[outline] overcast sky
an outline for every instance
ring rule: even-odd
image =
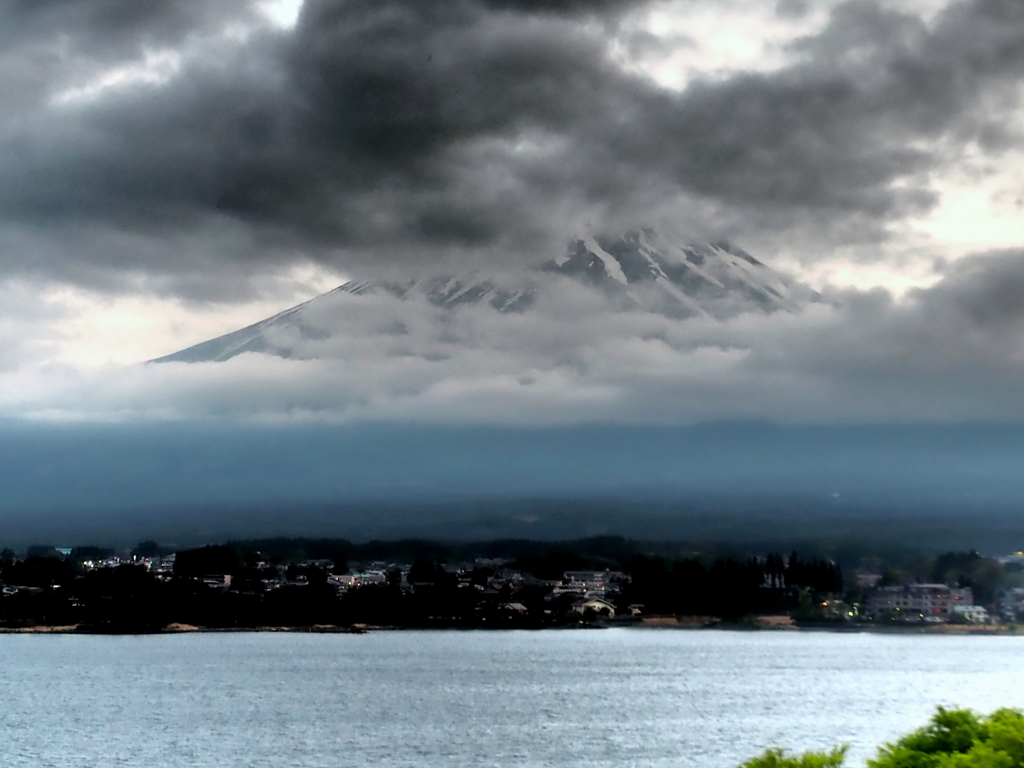
[[[514,424],[600,421],[689,423],[724,418],[763,418],[788,422],[1024,420],[1024,5],[1020,1],[642,0],[156,0],[152,2],[8,0],[0,12],[0,416],[64,419],[434,420]],[[443,317],[428,307],[380,298],[338,309],[342,333],[302,361],[247,355],[222,364],[138,364],[257,320],[355,277],[472,268],[513,269],[550,258],[579,232],[667,227],[700,241],[726,238],[832,299],[798,314],[677,321],[640,312],[612,314],[580,294],[511,319],[474,307]]]

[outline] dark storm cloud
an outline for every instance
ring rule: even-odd
[[[65,0],[7,0],[0,11],[0,38],[6,46],[25,42],[26,38],[39,42],[60,36],[72,50],[81,50],[93,55],[114,55],[128,51],[136,51],[153,44],[165,45],[174,44],[184,37],[221,24],[227,19],[243,17],[251,12],[252,3],[245,0],[149,0],[137,3],[126,3],[121,0],[90,0],[70,3]]]
[[[1001,336],[1006,332],[1013,332],[1012,342],[1016,346],[1024,319],[1024,252],[1016,249],[958,261],[948,270],[944,280],[937,286],[927,290],[916,290],[913,295],[919,296],[930,313],[956,313],[969,320],[980,334]]]
[[[1005,114],[985,106],[994,93],[1002,93],[1007,107],[1019,100],[1015,87],[1024,69],[1024,48],[1018,44],[1024,31],[1024,4],[986,1],[952,6],[929,30],[921,20],[872,3],[850,2],[837,7],[826,30],[793,46],[804,58],[801,63],[771,74],[740,74],[724,82],[697,83],[678,99],[665,100],[648,110],[648,154],[637,161],[651,163],[668,149],[672,172],[681,186],[744,208],[749,213],[781,222],[804,215],[862,217],[875,223],[925,210],[936,201],[925,180],[912,175],[934,169],[950,159],[942,149],[926,149],[918,142],[950,137],[956,154],[968,142],[1000,131]],[[892,189],[892,182],[906,175],[912,180],[900,190]]]
[[[779,0],[776,4],[776,14],[783,18],[801,18],[805,16],[811,8],[808,0]]]
[[[581,14],[586,15],[592,15],[597,13],[608,14],[618,14],[626,12],[632,7],[646,4],[650,0],[482,0],[482,5],[497,10],[510,10],[524,12],[545,13],[564,16]]]
[[[454,247],[533,259],[546,242],[563,240],[585,221],[634,222],[672,201],[719,213],[724,226],[743,220],[748,234],[800,225],[810,234],[877,237],[887,222],[925,211],[936,202],[926,174],[952,160],[968,141],[994,152],[1018,141],[1002,123],[1024,69],[1024,5],[1015,0],[976,0],[952,5],[928,26],[918,18],[858,0],[838,6],[825,30],[794,45],[796,62],[778,71],[697,81],[678,93],[620,69],[609,55],[609,40],[636,34],[617,25],[626,4],[493,0],[423,3],[404,0],[308,0],[295,30],[197,44],[169,83],[110,89],[90,102],[15,110],[0,122],[0,263],[6,273],[31,271],[99,285],[133,271],[178,294],[215,295],[241,291],[254,266],[281,264],[298,252],[338,264],[435,259]],[[15,4],[4,28],[43,38],[59,30],[96,61],[111,62],[102,40],[122,59],[224,21],[233,4],[177,1],[149,4],[129,16],[114,14],[110,2]],[[796,4],[782,3],[778,13],[795,14]]]
[[[180,45],[186,39],[222,28],[225,23],[254,19],[253,3],[249,0],[150,0],[146,2],[126,3],[115,0],[87,0],[83,2],[66,2],[62,0],[11,0],[0,5],[0,95],[7,110],[36,106],[54,91],[83,81],[113,64],[138,58],[147,52]]]

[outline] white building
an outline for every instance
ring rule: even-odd
[[[970,588],[951,588],[944,584],[909,584],[905,585],[881,587],[877,588],[866,598],[863,612],[869,617],[874,619],[889,616],[906,621],[936,620],[947,621],[954,615],[954,606],[973,606],[974,600]]]
[[[570,613],[582,615],[589,611],[599,615],[614,616],[616,612],[614,604],[600,598],[590,598],[574,602],[570,608]]]
[[[1024,613],[1024,588],[1017,587],[1009,590],[1003,593],[999,600],[999,608],[1002,618],[1007,621],[1017,621],[1019,616]]]
[[[953,607],[953,613],[955,617],[958,617],[969,623],[976,624],[986,624],[990,623],[990,618],[988,612],[984,607],[976,605],[962,605],[958,604]]]

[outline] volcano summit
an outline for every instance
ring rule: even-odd
[[[489,274],[483,270],[402,280],[355,280],[255,324],[159,358],[151,362],[220,362],[249,351],[289,358],[311,356],[301,351],[301,341],[323,340],[339,330],[324,324],[322,314],[354,297],[383,296],[447,311],[469,306],[486,307],[501,314],[529,312],[542,297],[555,300],[567,282],[575,289],[587,291],[607,302],[609,311],[640,311],[678,320],[699,317],[723,319],[745,313],[795,312],[821,298],[812,288],[786,277],[739,248],[727,243],[699,244],[675,242],[648,229],[617,236],[597,235],[573,240],[559,257],[519,271]],[[402,324],[398,321],[395,335],[402,335]]]

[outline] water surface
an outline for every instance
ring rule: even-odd
[[[578,766],[730,768],[768,746],[819,748],[842,742],[852,744],[850,765],[860,766],[876,745],[924,722],[937,704],[967,706],[986,711],[1002,706],[1024,707],[1024,638],[1004,637],[614,629],[602,631],[488,632],[387,632],[353,635],[227,633],[125,637],[0,635],[0,766],[125,766],[212,767],[459,766]]]

